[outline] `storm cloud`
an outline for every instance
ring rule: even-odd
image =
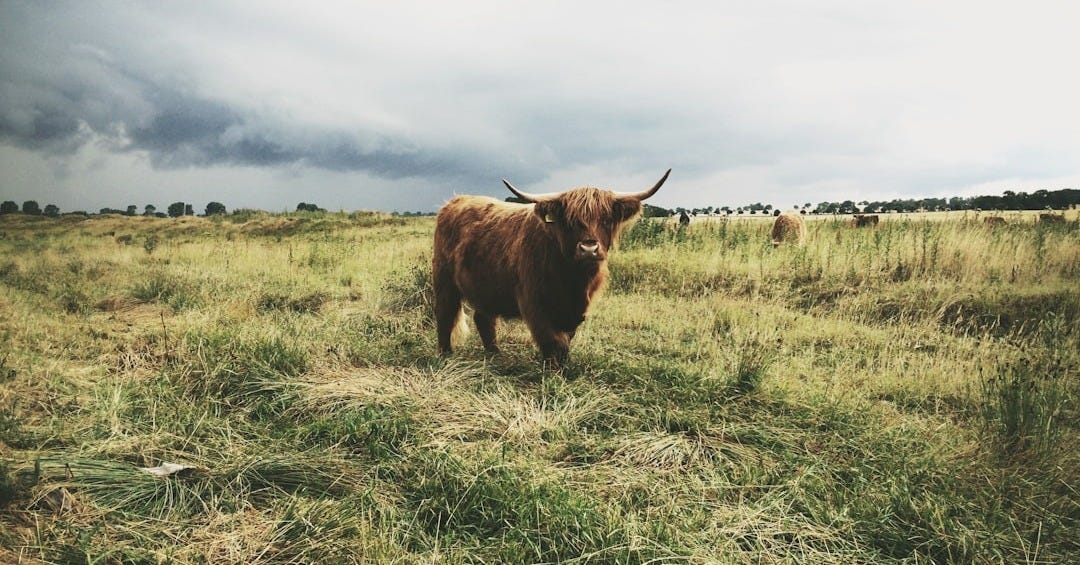
[[[95,140],[116,152],[145,152],[154,167],[163,169],[231,165],[259,167],[298,164],[339,171],[364,171],[391,178],[434,175],[458,178],[477,174],[460,148],[427,144],[364,122],[332,124],[305,123],[302,117],[281,115],[262,104],[246,104],[200,91],[196,68],[185,68],[186,61],[168,49],[152,55],[135,43],[141,34],[82,27],[82,22],[103,20],[98,13],[77,13],[84,8],[78,5],[52,6],[54,13],[40,14],[36,5],[7,6],[2,32],[18,49],[5,49],[0,57],[0,139],[8,143],[62,157]],[[137,18],[112,23],[123,30],[148,25]],[[171,72],[154,68],[158,60]]]
[[[1061,16],[1066,4],[1034,2],[1017,7],[829,2],[810,7],[794,2],[737,3],[619,4],[619,8],[573,3],[312,3],[105,3],[8,1],[0,5],[0,190],[4,199],[58,200],[62,207],[117,206],[130,199],[150,201],[190,198],[193,184],[231,205],[280,208],[317,195],[345,208],[432,209],[454,192],[500,193],[500,177],[536,190],[556,190],[587,183],[629,189],[650,184],[668,166],[675,171],[659,202],[668,205],[712,205],[770,201],[779,206],[827,199],[941,195],[983,190],[1056,188],[1080,178],[1077,100],[1080,87],[1065,65],[1080,46]]]

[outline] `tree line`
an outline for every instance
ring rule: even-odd
[[[128,205],[125,209],[101,208],[98,214],[115,214],[129,216],[147,216],[163,218],[172,217],[191,216],[195,215],[193,205],[183,202],[174,202],[167,207],[165,212],[159,212],[156,206],[152,204],[145,205],[141,214],[136,205]],[[21,213],[27,215],[54,217],[62,215],[91,215],[85,211],[76,211],[61,213],[59,207],[53,204],[48,204],[42,209],[37,201],[32,200],[24,201],[21,207],[15,202],[10,200],[0,203],[0,215],[7,214]],[[204,216],[227,214],[227,209],[223,204],[217,201],[206,204]]]
[[[815,206],[810,202],[792,205],[793,209],[805,214],[838,214],[939,211],[986,210],[1016,211],[1023,210],[1064,210],[1080,206],[1080,189],[1062,189],[1053,191],[1038,190],[1033,193],[1006,191],[1001,196],[987,195],[968,197],[906,199],[895,199],[887,201],[865,201],[820,202]],[[644,204],[645,217],[664,217],[683,213],[696,214],[777,215],[781,208],[758,202],[736,207],[726,206],[668,209]]]
[[[1062,189],[1053,191],[1038,190],[1033,193],[1006,191],[1000,196],[988,195],[968,197],[901,199],[886,201],[865,201],[822,202],[814,206],[810,203],[796,204],[792,208],[805,214],[836,214],[973,210],[1063,210],[1080,206],[1080,189]],[[749,214],[774,215],[779,213],[780,208],[758,202],[736,207],[726,206],[691,208],[678,207],[670,209],[644,204],[644,216],[649,217],[665,217],[683,213],[694,214]],[[136,205],[128,205],[125,209],[101,208],[98,213],[131,216],[147,216],[163,218],[195,215],[192,204],[179,201],[171,204],[161,213],[154,204],[146,204],[140,213]],[[10,200],[0,203],[0,215],[20,213],[27,215],[54,217],[62,215],[91,215],[84,211],[62,213],[55,204],[47,204],[43,209],[36,200],[24,201],[20,207],[16,202]],[[227,213],[226,205],[213,201],[206,205],[203,216],[223,215]],[[327,212],[313,203],[300,202],[295,209],[299,212]],[[406,216],[429,214],[420,212],[404,212]],[[508,197],[505,201],[520,202],[516,197]]]
[[[1063,210],[1080,206],[1080,189],[1062,189],[1053,191],[1038,190],[1033,193],[1006,191],[1001,196],[987,195],[966,197],[907,199],[896,199],[888,201],[834,202],[821,202],[813,211],[820,214],[867,212],[871,213],[895,211],[900,212],[935,211],[990,210],[1014,211],[1025,210]]]

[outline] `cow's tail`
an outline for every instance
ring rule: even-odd
[[[456,317],[456,321],[451,332],[451,345],[455,348],[460,347],[464,342],[469,333],[469,327],[467,323],[467,314],[463,305],[459,310]]]

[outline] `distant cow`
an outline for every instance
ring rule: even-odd
[[[680,215],[679,219],[679,223],[681,226],[685,226],[689,224],[690,223],[690,219],[689,214],[688,216],[686,212],[681,212]]]
[[[786,242],[795,243],[801,247],[805,242],[806,236],[806,227],[804,219],[799,215],[792,213],[784,213],[776,217],[772,228],[771,235],[772,243],[774,247],[778,247],[782,243]]]
[[[854,227],[860,227],[877,226],[879,222],[879,216],[875,214],[871,215],[856,214],[854,217]]]
[[[1063,214],[1043,213],[1039,213],[1039,222],[1054,223],[1065,223],[1065,218]]]
[[[452,353],[451,337],[460,324],[463,300],[473,306],[475,326],[486,350],[495,353],[497,318],[523,318],[547,366],[558,369],[568,360],[570,342],[593,300],[604,285],[608,272],[606,255],[624,227],[642,212],[642,201],[656,193],[670,175],[670,168],[652,188],[638,193],[622,194],[590,187],[549,194],[528,194],[503,181],[510,191],[530,204],[507,203],[481,196],[456,196],[439,210],[434,237],[433,280],[439,354],[446,356]]]
[[[1002,225],[1006,225],[1006,219],[1000,216],[988,216],[984,218],[984,223],[989,226]]]

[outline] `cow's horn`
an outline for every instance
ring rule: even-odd
[[[658,182],[651,188],[642,192],[619,194],[623,197],[636,199],[640,201],[647,199],[657,192],[667,179],[671,171],[670,167]]]
[[[520,198],[528,202],[534,203],[539,201],[551,199],[558,196],[561,193],[532,194],[520,191],[510,184],[506,179],[502,179],[502,181],[508,189]]]
[[[550,199],[557,197],[560,193],[531,194],[518,190],[505,179],[501,179],[505,186],[518,197],[528,202],[537,202]],[[640,201],[648,198],[657,192],[667,179],[671,171],[670,167],[658,182],[651,189],[636,193],[622,193],[618,196],[629,198],[633,198]]]

